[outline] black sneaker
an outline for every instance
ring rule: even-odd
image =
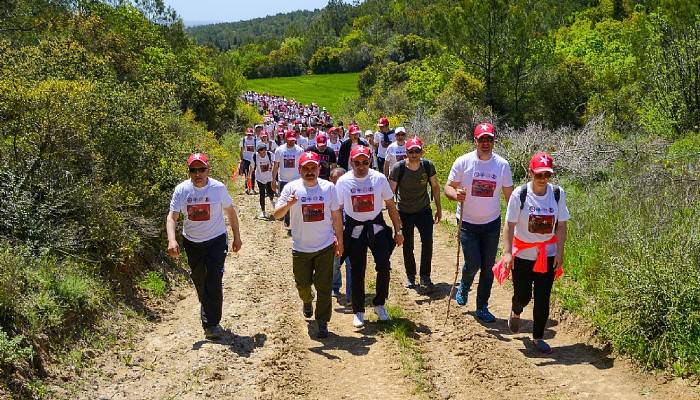
[[[515,315],[512,311],[508,320],[508,326],[511,332],[514,333],[518,333],[520,328],[520,323],[521,321],[519,315]]]
[[[429,293],[433,291],[435,287],[430,278],[431,277],[421,277],[420,280],[420,284],[423,288],[424,291]]]
[[[209,327],[205,328],[205,338],[211,340],[216,340],[221,338],[225,335],[226,331],[219,325],[215,325],[217,326]]]
[[[304,303],[303,306],[303,314],[305,318],[311,318],[313,315],[313,310],[312,303]]]
[[[318,325],[318,329],[317,338],[327,338],[329,335],[328,327],[328,323],[324,321],[317,321]]]

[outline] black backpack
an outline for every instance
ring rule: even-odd
[[[523,210],[527,195],[527,184],[524,184],[519,197],[520,199],[520,210]],[[561,188],[557,185],[552,185],[555,201],[558,205],[561,194]]]
[[[268,148],[266,152],[267,153],[267,157],[270,162],[270,164],[272,164],[270,151]],[[256,158],[257,153],[257,151],[254,155],[253,153],[253,162],[256,167],[257,165],[257,156]]]
[[[399,166],[399,171],[397,179],[397,184],[396,191],[397,195],[399,191],[399,186],[402,179],[405,173],[406,169],[406,160],[402,160],[398,162]],[[423,169],[427,176],[429,172],[430,161],[425,159],[421,159],[421,165]],[[428,183],[430,198],[431,202],[433,199],[433,195],[432,190],[430,186],[430,177],[428,177]]]

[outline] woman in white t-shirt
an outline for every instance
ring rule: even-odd
[[[507,224],[504,230],[503,263],[505,268],[512,268],[514,295],[512,299],[512,308],[508,323],[510,330],[516,334],[520,327],[520,314],[534,296],[533,323],[533,339],[537,350],[543,353],[551,353],[551,348],[543,339],[545,327],[549,314],[550,295],[554,279],[563,273],[563,259],[567,225],[569,217],[565,193],[560,187],[550,184],[549,180],[553,173],[553,159],[548,153],[540,152],[533,156],[529,165],[530,181],[514,190],[509,200],[506,215]]]

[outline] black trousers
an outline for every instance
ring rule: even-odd
[[[550,297],[554,279],[554,272],[553,265],[554,257],[547,257],[547,272],[543,273],[533,272],[535,261],[531,260],[527,260],[515,257],[512,273],[514,290],[514,294],[512,300],[512,311],[516,314],[520,314],[533,297],[534,293],[533,324],[533,339],[542,339],[544,334],[545,326],[548,320],[550,308]]]
[[[290,225],[290,216],[288,211],[283,218],[284,224],[287,227],[291,226]],[[288,182],[279,181],[279,192],[281,196],[281,194],[283,189]]]
[[[224,263],[228,249],[226,233],[213,239],[199,243],[184,239],[183,243],[191,271],[190,275],[197,292],[201,307],[200,311],[201,321],[204,328],[216,326],[220,323],[222,315],[223,293],[222,279],[224,272]]]
[[[400,217],[402,224],[402,232],[404,236],[403,251],[403,255],[406,274],[409,279],[415,279],[416,273],[416,263],[414,255],[414,227],[418,229],[421,241],[420,277],[430,278],[431,272],[431,264],[433,248],[433,222],[432,211],[429,206],[424,209],[416,213],[407,213],[399,212]]]
[[[252,162],[247,160],[243,159],[242,166],[242,170],[244,177],[247,177],[247,174],[252,165]],[[256,181],[255,180],[255,170],[253,169],[251,173],[251,183]],[[247,179],[244,179],[244,186],[245,190],[251,189],[251,190],[255,188],[253,187],[249,188],[247,183]]]
[[[265,212],[265,196],[269,197],[270,200],[273,200],[274,192],[273,194],[271,182],[266,183],[262,183],[256,180],[257,184],[259,193],[259,200],[261,211]]]
[[[390,258],[393,247],[392,243],[393,239],[390,235],[389,230],[385,228],[375,235],[373,246],[369,246],[366,233],[364,232],[356,239],[352,237],[347,245],[349,247],[346,253],[350,260],[352,266],[351,271],[352,301],[352,305],[353,313],[361,312],[365,312],[365,273],[367,265],[367,257],[368,249],[370,249],[375,260],[376,280],[376,294],[373,300],[373,305],[384,305],[388,296],[390,276]]]

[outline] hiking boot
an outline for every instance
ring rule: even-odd
[[[312,303],[304,303],[303,306],[303,314],[305,318],[311,318],[313,315],[313,310]]]
[[[475,314],[478,319],[485,323],[491,323],[495,321],[496,320],[495,316],[491,313],[489,311],[487,307],[481,307],[476,310]]]
[[[420,280],[420,284],[425,292],[431,292],[435,289],[434,285],[431,280],[430,277],[421,277]]]
[[[208,327],[204,329],[205,338],[210,340],[214,340],[219,339],[225,335],[226,331],[220,326],[222,325],[217,325],[212,327]]]
[[[537,351],[543,354],[550,354],[552,351],[551,347],[543,340],[541,339],[535,339],[534,341],[535,347]]]
[[[364,326],[364,312],[358,312],[354,314],[353,321],[353,326],[356,328],[360,328]]]
[[[457,304],[461,306],[465,306],[467,304],[468,300],[468,290],[463,288],[461,284],[460,285],[455,295],[455,297]]]
[[[377,314],[379,321],[387,321],[391,320],[386,310],[384,305],[378,305],[374,307],[375,313]]]
[[[327,338],[329,335],[328,327],[328,323],[324,321],[317,321],[318,327],[317,338]]]
[[[415,281],[415,277],[407,277],[406,284],[405,282],[405,287],[409,289],[414,289],[416,288]]]
[[[511,332],[514,333],[518,333],[520,328],[520,323],[521,321],[519,315],[517,315],[513,312],[512,311],[508,320],[508,326]]]

